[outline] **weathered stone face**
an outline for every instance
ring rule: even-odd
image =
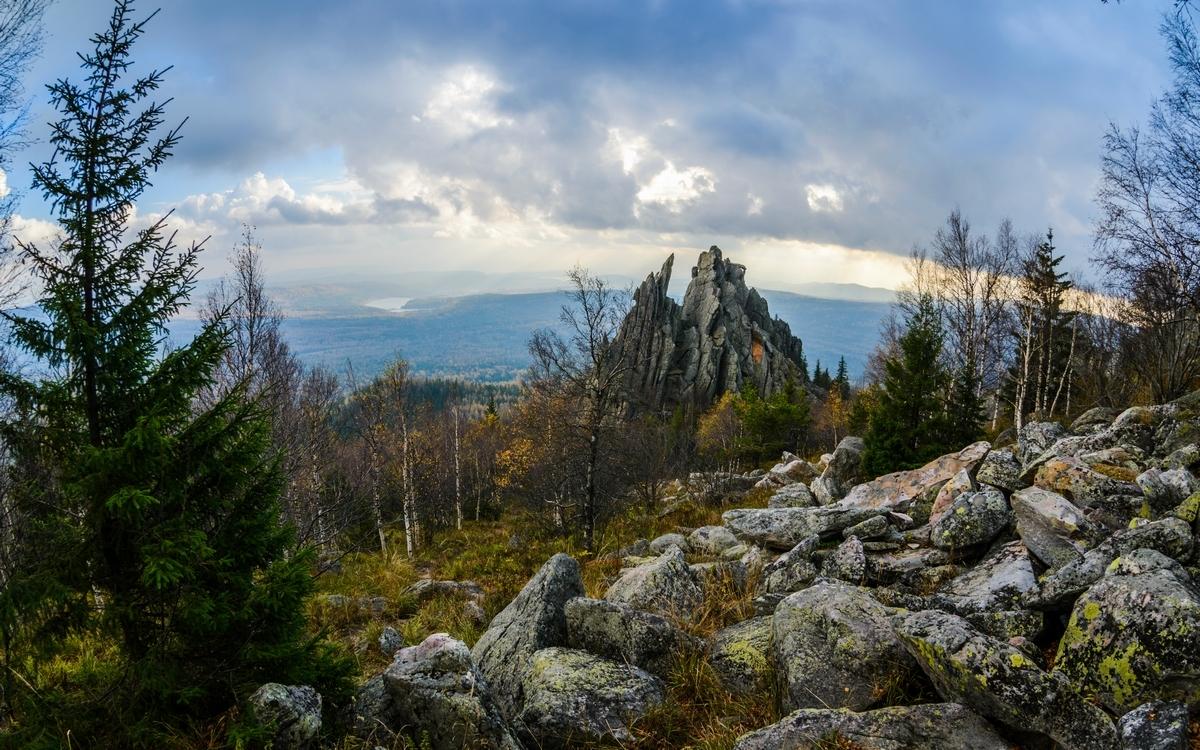
[[[907,648],[946,700],[962,702],[985,716],[1024,731],[1032,730],[1045,734],[1069,750],[1116,750],[1119,743],[1113,722],[1102,710],[1090,704],[1061,674],[1045,672],[1021,650],[977,631],[961,618],[934,609],[896,617],[896,630]]]
[[[755,385],[761,395],[770,395],[782,389],[789,378],[801,379],[802,345],[784,321],[771,318],[766,301],[745,283],[745,267],[725,260],[720,249],[714,246],[700,255],[681,305],[667,295],[675,256],[668,258],[660,271],[649,275],[634,294],[633,305],[618,334],[617,349],[628,366],[626,385],[632,408],[657,410],[683,404],[705,409],[725,392],[738,391],[746,382]]]
[[[255,719],[259,724],[273,728],[274,733],[270,747],[276,750],[303,750],[316,747],[322,724],[321,714],[322,700],[316,690],[308,686],[291,686],[274,683],[263,684],[250,698],[249,702]]]
[[[585,594],[578,563],[568,555],[560,553],[549,559],[509,605],[496,616],[472,649],[472,654],[480,670],[495,690],[497,702],[510,719],[520,708],[522,680],[531,655],[539,649],[566,644],[567,630],[564,609],[566,601]]]
[[[913,750],[920,748],[943,750],[1008,750],[1012,744],[1002,738],[986,720],[960,704],[947,703],[891,707],[857,713],[847,709],[801,709],[789,715],[777,723],[742,736],[735,746],[735,750],[791,750],[830,746],[830,738],[836,736],[855,748],[863,750]]]

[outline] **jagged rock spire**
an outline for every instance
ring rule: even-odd
[[[784,321],[770,317],[766,301],[745,283],[745,267],[724,259],[721,251],[716,245],[700,255],[681,305],[667,295],[675,256],[669,257],[659,272],[649,274],[634,294],[633,304],[619,335],[618,348],[628,367],[626,384],[633,409],[663,410],[682,405],[705,409],[726,392],[740,389],[746,381],[755,384],[761,394],[769,395],[782,388],[790,376],[801,382],[805,377],[802,345]]]

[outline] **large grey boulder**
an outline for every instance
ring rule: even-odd
[[[818,503],[810,489],[800,482],[785,486],[774,492],[768,500],[768,508],[811,507]]]
[[[964,494],[975,492],[978,488],[971,472],[964,469],[959,471],[939,488],[929,512],[928,520],[930,524],[936,524],[958,498]]]
[[[521,707],[521,686],[531,655],[540,649],[566,644],[567,630],[564,609],[568,600],[585,594],[578,563],[568,555],[560,553],[550,558],[517,595],[493,620],[471,650],[474,661],[495,692],[496,699],[506,717],[513,717]]]
[[[1066,456],[1057,456],[1045,461],[1038,467],[1034,480],[1035,485],[1063,495],[1076,505],[1082,508],[1101,506],[1109,499],[1118,496],[1138,496],[1143,493],[1136,483],[1111,476],[1084,462],[1078,458]]]
[[[1166,469],[1152,468],[1137,476],[1136,483],[1141,489],[1151,509],[1157,513],[1163,513],[1174,508],[1200,489],[1200,481],[1185,468]]]
[[[1190,581],[1181,580],[1178,573],[1169,569],[1157,569],[1137,575],[1111,575],[1100,580],[1077,599],[1061,641],[1054,667],[1082,689],[1094,694],[1107,706],[1117,712],[1129,711],[1145,701],[1161,699],[1178,700],[1191,704],[1200,701],[1200,594]]]
[[[779,688],[780,703],[784,710],[822,707],[861,710],[874,706],[881,700],[888,685],[902,684],[916,667],[896,637],[889,617],[897,611],[885,606],[872,597],[869,590],[833,581],[821,581],[807,589],[792,594],[779,603],[772,617],[771,653]]]
[[[686,617],[702,603],[704,594],[702,582],[697,574],[688,566],[683,553],[679,548],[673,546],[652,562],[624,570],[618,579],[612,583],[604,596],[606,600],[625,603],[635,608],[661,614]]]
[[[367,680],[356,692],[350,705],[348,718],[349,732],[352,736],[378,745],[392,745],[396,736],[396,729],[402,726],[395,714],[391,697],[384,682],[384,678],[381,673]]]
[[[881,509],[848,507],[839,502],[829,506],[755,509],[736,509],[724,512],[722,522],[740,539],[761,546],[778,550],[789,550],[808,536],[833,534],[875,516],[883,515],[887,512]]]
[[[1013,453],[1008,450],[992,450],[979,465],[975,478],[978,483],[996,487],[1006,492],[1011,493],[1027,485],[1021,480],[1021,464]]]
[[[667,533],[657,537],[649,543],[648,551],[654,555],[661,555],[673,546],[678,547],[682,550],[688,551],[688,540],[683,534],[675,533]]]
[[[1155,701],[1143,704],[1125,714],[1119,722],[1123,750],[1188,750],[1189,743],[1188,736],[1189,715],[1187,706],[1181,703],[1172,701]]]
[[[999,490],[987,490],[980,492],[970,492],[960,495],[934,524],[931,530],[930,539],[933,545],[942,549],[963,549],[990,542],[1009,526],[1013,517],[1007,500]]]
[[[771,616],[760,616],[751,618],[717,631],[713,636],[709,652],[709,661],[725,689],[734,694],[753,694],[768,691],[771,673],[770,661]]]
[[[733,533],[723,526],[710,526],[697,527],[688,537],[688,547],[694,553],[716,557],[720,555],[726,549],[739,543]]]
[[[1029,487],[1014,493],[1011,498],[1011,506],[1015,514],[1017,533],[1028,548],[1041,562],[1053,570],[1079,559],[1099,534],[1093,524],[1087,519],[1082,510],[1061,495],[1039,487]]]
[[[856,537],[851,536],[840,544],[836,549],[827,556],[822,565],[821,575],[827,578],[840,580],[855,585],[864,584],[867,574],[868,560],[864,549],[863,542]]]
[[[565,607],[568,646],[616,661],[634,665],[661,676],[668,674],[673,664],[680,654],[698,647],[694,640],[665,618],[659,615],[635,609],[624,603],[580,597],[569,601]]]
[[[943,703],[890,707],[861,712],[844,709],[802,709],[794,712],[775,724],[742,736],[734,746],[734,750],[808,750],[812,748],[852,747],[858,750],[1009,750],[1011,743],[1003,739],[987,721],[961,704]]]
[[[1033,731],[1045,734],[1067,750],[1117,750],[1119,743],[1113,722],[1102,710],[1090,704],[1063,675],[1044,671],[1018,648],[978,632],[960,617],[936,610],[928,610],[897,617],[896,632],[945,700],[963,703],[983,715],[1022,731]]]
[[[1035,595],[1038,589],[1037,579],[1029,552],[1019,540],[999,547],[973,567],[945,583],[939,590],[939,594],[952,600],[955,611],[962,613],[1019,608],[1026,599]]]
[[[842,498],[862,476],[862,453],[865,447],[864,441],[859,437],[848,436],[840,441],[831,455],[820,477],[811,482],[812,492],[820,504],[828,504]]]
[[[550,648],[535,653],[524,681],[525,702],[519,721],[520,730],[529,736],[535,746],[546,748],[567,748],[582,744],[603,742],[628,743],[634,738],[629,726],[664,701],[664,688],[659,680],[643,670],[580,651],[562,648]]]
[[[431,635],[419,645],[402,649],[383,674],[383,681],[391,700],[391,712],[397,724],[393,729],[408,733],[417,745],[427,743],[434,750],[456,750],[463,747],[481,747],[502,750],[518,750],[521,746],[511,732],[484,677],[472,662],[471,653],[465,644],[443,633]]]
[[[321,715],[322,701],[316,690],[308,686],[290,686],[277,683],[266,683],[257,689],[249,699],[249,706],[255,720],[260,726],[271,728],[272,734],[269,746],[275,750],[306,750],[317,746],[322,723]]]
[[[1044,609],[1052,609],[1068,605],[1094,583],[1102,578],[1106,570],[1117,557],[1141,549],[1151,549],[1176,559],[1187,559],[1193,551],[1193,531],[1185,520],[1169,517],[1116,532],[1078,559],[1049,574],[1042,583],[1040,593],[1029,601],[1031,605]]]
[[[808,585],[817,576],[817,569],[811,558],[813,552],[819,544],[819,538],[814,535],[800,541],[790,550],[763,567],[760,574],[758,588],[760,592],[770,594],[785,594],[793,592]]]
[[[1053,446],[1056,442],[1069,434],[1067,430],[1059,424],[1054,422],[1031,422],[1024,424],[1018,433],[1017,444],[1017,457],[1022,464],[1027,464],[1034,459],[1040,456]]]

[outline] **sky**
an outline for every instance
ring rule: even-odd
[[[461,2],[362,0],[165,0],[133,54],[139,69],[172,65],[163,90],[175,121],[187,117],[182,142],[137,210],[141,221],[169,210],[183,238],[208,238],[207,273],[220,274],[243,222],[255,226],[268,274],[276,279],[387,278],[413,272],[473,270],[498,273],[558,273],[578,262],[600,273],[641,277],[677,251],[677,274],[712,243],[749,268],[749,282],[778,290],[809,282],[848,282],[895,289],[904,280],[903,257],[929,240],[951,210],[959,207],[978,231],[991,233],[1004,216],[1029,234],[1051,227],[1070,268],[1086,273],[1102,136],[1109,123],[1139,124],[1170,79],[1158,27],[1169,0],[1101,4],[1098,0],[820,0]],[[50,111],[42,84],[63,76],[79,79],[77,52],[106,21],[110,6],[101,0],[58,0],[46,17],[47,44],[29,76],[30,135],[43,141],[18,157],[18,163],[45,159]],[[35,239],[50,231],[48,208],[29,188],[29,170],[16,165],[5,181],[23,194],[17,230]]]

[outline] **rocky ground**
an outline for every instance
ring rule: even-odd
[[[1190,748],[1189,711],[1200,709],[1200,538],[1200,392],[1168,405],[1087,412],[1068,429],[1053,423],[1028,423],[1013,440],[975,443],[918,469],[868,480],[860,474],[861,440],[848,438],[816,464],[789,455],[769,472],[723,479],[724,483],[771,492],[768,507],[727,511],[722,523],[640,541],[619,553],[621,567],[601,597],[588,598],[578,562],[566,554],[552,556],[471,647],[443,633],[403,649],[398,639],[382,645],[395,659],[359,691],[351,718],[355,735],[387,748],[403,736],[429,748],[547,748],[632,743],[644,718],[664,710],[669,673],[684,655],[697,655],[715,672],[728,695],[760,696],[783,718],[737,738],[735,748],[1032,748],[1173,750]],[[305,746],[320,730],[320,696],[301,686],[266,685],[255,697],[258,715],[278,725],[281,746]],[[704,635],[693,626],[716,597],[751,596],[747,617]]]

